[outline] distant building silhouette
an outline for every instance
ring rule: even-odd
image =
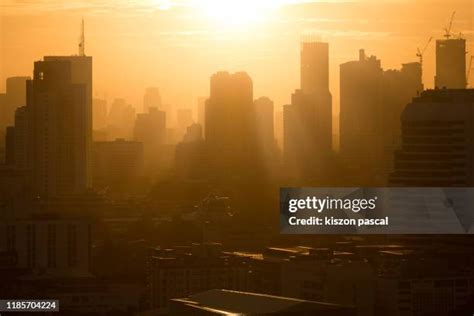
[[[209,170],[209,159],[206,145],[203,138],[202,128],[200,124],[193,124],[187,128],[187,131],[183,138],[183,141],[177,144],[175,154],[175,171],[178,176],[184,178],[203,178]]]
[[[439,90],[429,90],[424,92],[407,105],[401,117],[402,135],[402,145],[395,153],[394,169],[389,182],[390,186],[408,186],[412,187],[421,186],[456,187],[470,186],[474,185],[474,96],[474,89],[454,90],[443,89]]]
[[[323,171],[328,171],[325,166],[332,151],[332,98],[329,88],[329,59],[328,44],[319,42],[308,42],[302,44],[301,53],[301,88],[293,93],[291,105],[284,105],[284,153],[284,161],[290,173],[299,177],[314,178],[321,178]]]
[[[108,115],[108,119],[107,136],[108,140],[120,138],[129,139],[133,136],[133,130],[136,117],[136,111],[125,99],[117,98],[112,103]]]
[[[149,108],[154,107],[160,110],[162,110],[162,102],[159,88],[155,87],[149,87],[148,89],[147,87],[143,100],[143,110],[145,113],[149,111]]]
[[[202,141],[203,140],[203,136],[202,129],[201,125],[199,124],[194,123],[187,127],[186,133],[183,138],[183,142],[187,143],[192,142]]]
[[[274,134],[274,104],[272,100],[267,97],[260,97],[254,101],[257,129],[258,140],[258,144],[262,151],[263,156],[266,161],[275,160],[276,156],[276,142]]]
[[[136,191],[140,181],[144,174],[144,152],[143,143],[135,141],[126,141],[121,138],[111,142],[94,142],[93,151],[93,180],[94,188],[99,190],[108,189],[113,192],[125,195],[131,194]]]
[[[402,64],[402,70],[389,70],[385,71],[381,68],[380,61],[374,56],[367,57],[364,50],[359,50],[359,61],[351,61],[340,65],[340,154],[345,166],[350,169],[349,173],[357,179],[358,175],[362,175],[367,179],[380,178],[380,181],[386,181],[392,162],[392,151],[400,144],[400,136],[399,117],[406,104],[423,89],[421,78],[421,67],[419,63]]]
[[[15,128],[12,126],[10,126],[6,128],[5,139],[5,164],[9,166],[14,166],[15,164]]]
[[[30,148],[29,144],[30,142],[29,130],[29,126],[28,107],[24,106],[17,109],[15,113],[14,136],[14,156],[15,168],[20,171],[26,171],[28,168],[28,156]]]
[[[107,124],[107,101],[103,99],[94,98],[92,103],[93,109],[93,129],[94,131],[99,130],[106,128]]]
[[[197,101],[197,123],[201,125],[204,133],[205,130],[205,107],[207,99],[208,98],[203,97],[199,97]]]
[[[374,56],[366,57],[364,50],[360,50],[359,55],[359,60],[347,62],[340,65],[340,153],[352,161],[356,160],[369,163],[376,160],[376,145],[380,122],[377,119],[381,110],[380,100],[383,71],[379,60]]]
[[[259,161],[255,111],[253,100],[253,86],[251,78],[245,72],[240,72],[233,74],[226,72],[218,72],[211,77],[211,85],[210,96],[206,105],[206,125],[205,138],[212,158],[216,166],[216,172],[221,172],[221,174],[228,174],[234,176],[242,176],[243,174],[236,174],[236,169],[246,173],[258,171],[249,167],[251,166],[255,167],[260,161]]]
[[[467,87],[466,78],[466,40],[461,38],[456,39],[445,39],[436,41],[436,64],[435,87],[439,88],[456,89],[463,89]]]
[[[68,57],[56,56],[50,56],[41,61],[35,62],[33,80],[28,81],[27,100],[29,123],[29,161],[34,192],[43,197],[52,197],[60,195],[79,194],[84,193],[91,185],[91,157],[92,123],[92,58],[85,56],[72,56]]]
[[[26,81],[30,79],[29,77],[11,77],[6,79],[6,92],[0,101],[0,129],[4,130],[8,126],[12,126],[14,121],[14,114],[16,109],[22,106],[26,106]]]
[[[134,140],[143,143],[145,165],[147,170],[151,171],[157,168],[162,150],[166,140],[166,113],[157,109],[156,107],[150,107],[147,113],[141,113],[137,115],[134,128]]]
[[[301,43],[301,51],[300,62],[301,70],[300,74],[301,78],[301,90],[305,93],[313,93],[315,92],[320,93],[322,92],[329,93],[329,43],[310,41]]]
[[[186,132],[187,128],[193,124],[193,113],[192,109],[188,108],[181,108],[176,111],[177,126],[176,126],[179,139],[182,140],[182,138]]]

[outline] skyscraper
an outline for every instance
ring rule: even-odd
[[[47,197],[83,193],[91,184],[91,143],[92,121],[91,113],[92,69],[92,58],[84,56],[72,56],[70,57],[45,57],[43,61],[35,62],[33,79],[28,81],[27,92],[27,103],[29,122],[29,161],[34,192],[40,196]]]
[[[0,106],[0,130],[4,130],[8,126],[13,125],[14,119],[14,114],[16,109],[22,106],[26,106],[26,81],[31,78],[22,76],[24,77],[13,77],[7,78],[6,83],[6,93],[1,97]]]
[[[383,72],[379,60],[374,56],[366,57],[364,50],[360,50],[359,55],[359,60],[347,62],[340,65],[340,149],[341,155],[353,162],[367,162],[376,160],[376,146],[380,121],[378,120],[380,108],[380,98]]]
[[[456,89],[462,89],[466,88],[466,40],[461,38],[454,39],[438,40],[436,42],[436,66],[435,87],[439,88]]]
[[[364,179],[372,181],[378,179],[385,183],[392,164],[393,151],[400,143],[400,135],[399,118],[406,104],[414,97],[423,90],[421,75],[421,66],[418,62],[403,64],[401,70],[383,70],[379,60],[374,56],[367,57],[364,50],[359,50],[359,60],[345,63],[340,65],[340,153],[345,165],[349,170],[349,174],[359,181],[358,175],[363,175]]]
[[[465,187],[474,185],[474,89],[440,89],[426,91],[407,105],[401,117],[402,135],[402,143],[400,147],[394,154],[394,169],[389,182],[393,186],[405,186],[416,187],[426,186],[449,187]]]
[[[204,132],[205,128],[205,110],[206,98],[204,97],[199,97],[197,101],[197,123],[201,125]]]
[[[257,131],[258,138],[259,142],[259,146],[262,150],[263,154],[266,159],[274,159],[275,157],[276,143],[274,133],[274,104],[272,100],[267,97],[260,97],[254,101],[256,117]]]
[[[155,87],[149,87],[148,89],[147,87],[145,94],[143,98],[143,110],[146,114],[147,113],[149,108],[154,107],[160,110],[162,110],[162,102],[159,88]]]
[[[154,169],[159,161],[159,157],[162,147],[165,143],[166,135],[166,113],[157,109],[155,106],[148,109],[148,113],[141,113],[137,115],[134,128],[134,140],[143,143],[144,158],[146,170],[150,171],[150,168]]]
[[[107,101],[103,99],[94,98],[92,103],[93,105],[93,129],[95,130],[99,130],[105,128],[107,125]]]
[[[256,127],[255,112],[253,100],[253,86],[251,78],[244,72],[240,72],[232,74],[225,72],[218,72],[211,77],[211,83],[210,96],[206,105],[206,123],[205,138],[210,151],[210,155],[216,164],[216,167],[226,167],[226,172],[234,172],[236,168],[241,170],[251,165],[255,165],[258,161],[256,134]],[[248,168],[247,172],[252,172]]]
[[[329,48],[328,43],[316,42],[306,42],[301,44],[301,89],[296,90],[292,95],[291,105],[284,105],[283,134],[283,149],[284,161],[290,173],[301,178],[316,178],[321,176],[321,171],[326,170],[325,166],[332,151],[332,98],[329,88]]]
[[[301,78],[301,90],[305,93],[310,93],[323,91],[328,93],[329,89],[329,47],[328,43],[311,41],[312,42],[303,42],[301,45],[301,70],[300,74]]]

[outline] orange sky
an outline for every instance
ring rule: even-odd
[[[365,48],[367,53],[379,56],[384,68],[399,68],[401,63],[416,61],[416,48],[423,46],[430,36],[440,38],[453,10],[457,10],[452,30],[468,38],[468,51],[474,51],[473,13],[473,0],[430,1],[426,0],[354,0],[346,1],[258,0],[256,6],[247,0],[206,0],[204,4],[195,0],[75,0],[71,1],[51,0],[0,0],[0,91],[4,90],[5,78],[17,75],[31,75],[34,61],[51,54],[62,55],[76,54],[81,16],[86,19],[86,54],[94,56],[94,95],[108,98],[123,97],[140,110],[144,87],[159,85],[164,102],[180,107],[195,105],[197,97],[208,95],[210,74],[220,70],[247,71],[253,79],[255,96],[269,96],[278,106],[289,102],[292,91],[299,86],[299,41],[306,36],[317,36],[330,43],[331,88],[337,110],[339,64],[357,58],[359,48]],[[425,53],[424,82],[427,87],[432,87],[434,72],[434,44]]]

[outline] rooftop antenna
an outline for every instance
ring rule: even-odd
[[[84,25],[84,20],[82,17],[81,28],[81,34],[79,39],[78,50],[79,56],[85,56],[85,42]]]
[[[456,11],[453,11],[453,12],[451,16],[450,21],[448,25],[445,29],[445,33],[444,37],[447,39],[448,39],[452,36],[451,31],[454,18]]]

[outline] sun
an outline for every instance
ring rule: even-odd
[[[194,0],[192,5],[205,15],[206,19],[217,24],[218,27],[242,27],[256,24],[265,20],[270,15],[271,11],[277,7],[278,0]]]

